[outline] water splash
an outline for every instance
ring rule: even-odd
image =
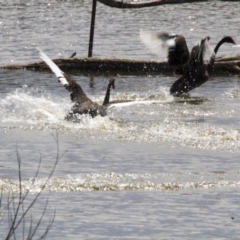
[[[82,115],[80,123],[65,122],[64,118],[71,107],[71,103],[69,99],[52,95],[42,89],[35,89],[23,87],[5,95],[0,99],[0,118],[1,128],[8,129],[40,130],[42,131],[57,130],[62,133],[73,134],[78,138],[82,138],[86,137],[95,140],[102,139],[122,141],[157,142],[170,142],[172,146],[177,146],[194,148],[238,152],[240,148],[240,130],[237,128],[232,128],[228,126],[215,125],[209,124],[209,120],[220,117],[228,119],[227,124],[231,116],[234,121],[238,121],[235,110],[213,108],[207,99],[203,101],[195,98],[188,98],[173,102],[173,98],[163,91],[157,94],[153,93],[144,93],[128,95],[124,94],[118,94],[114,100],[122,98],[135,99],[134,103],[123,105],[117,105],[110,108],[108,116],[103,118],[99,116],[93,119],[90,116]],[[102,96],[95,96],[94,102],[102,100]],[[196,107],[191,101],[201,104],[204,107]],[[183,104],[187,106],[183,108]]]

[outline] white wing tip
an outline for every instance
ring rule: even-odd
[[[59,82],[64,86],[69,86],[69,84],[65,76],[64,77],[64,72],[62,72],[60,68],[44,53],[41,49],[37,47],[36,49],[39,51],[40,57],[49,67],[56,76],[57,77]]]
[[[39,53],[41,58],[42,58],[43,55],[47,55],[38,47],[36,47],[36,48]]]
[[[158,33],[157,32],[142,30],[140,30],[139,34],[140,38],[143,42],[147,41],[151,40],[149,41],[153,40],[158,39],[158,35],[157,37]]]

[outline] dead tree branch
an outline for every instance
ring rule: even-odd
[[[15,239],[17,238],[16,233],[17,229],[22,225],[22,239],[28,239],[30,240],[37,236],[37,230],[39,230],[42,223],[47,210],[49,198],[47,197],[44,208],[42,212],[40,217],[34,225],[33,218],[31,212],[33,209],[35,204],[40,197],[50,180],[53,174],[60,159],[65,153],[66,151],[60,154],[58,133],[52,135],[56,143],[57,147],[57,152],[54,164],[48,176],[44,182],[40,190],[33,198],[28,205],[26,201],[30,192],[23,189],[22,180],[23,182],[22,174],[21,157],[18,150],[18,147],[16,147],[16,151],[18,166],[18,193],[13,192],[8,194],[7,199],[7,203],[4,207],[2,203],[4,197],[2,188],[0,194],[0,223],[3,218],[6,213],[7,215],[9,225],[5,239],[6,240]],[[46,236],[51,228],[55,218],[56,211],[54,211],[52,218],[50,218],[48,223],[45,229],[41,229],[42,233],[39,239],[45,239]],[[39,163],[35,175],[31,184],[30,189],[34,188],[34,184],[38,176],[40,169],[42,160],[42,156],[40,155]],[[26,222],[29,222],[28,227]],[[28,216],[30,215],[30,221],[28,217]],[[28,233],[25,232],[28,230]]]
[[[128,2],[124,2],[124,0],[98,0],[98,2],[99,2],[110,7],[121,8],[139,8],[156,6],[160,5],[169,4],[175,4],[192,2],[207,1],[205,0],[154,0],[139,2],[141,1]]]

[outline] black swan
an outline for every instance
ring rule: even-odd
[[[49,67],[52,71],[57,77],[59,82],[70,92],[71,92],[70,97],[72,101],[74,104],[71,110],[67,115],[65,118],[66,120],[75,121],[77,122],[78,120],[77,114],[88,114],[93,118],[98,115],[103,116],[101,117],[106,116],[107,112],[106,110],[110,103],[109,101],[110,97],[110,92],[111,88],[115,88],[114,82],[114,78],[109,80],[108,86],[104,100],[102,105],[97,104],[99,103],[94,102],[88,98],[78,83],[65,73],[59,69],[59,68],[44,52],[39,49],[38,49],[40,56],[40,57]]]
[[[179,96],[192,90],[200,86],[208,80],[213,70],[216,55],[219,48],[223,43],[227,43],[236,44],[232,37],[228,36],[221,39],[216,46],[214,50],[208,63],[204,63],[204,56],[207,50],[211,50],[208,42],[211,37],[207,37],[203,39],[196,45],[192,48],[191,55],[189,52],[185,39],[182,35],[163,33],[154,33],[140,32],[140,37],[143,43],[153,52],[157,53],[162,56],[167,56],[168,62],[171,65],[175,66],[175,74],[181,75],[179,79],[174,82],[170,89],[170,94],[174,96]]]

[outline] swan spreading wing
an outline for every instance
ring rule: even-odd
[[[176,34],[161,33],[155,32],[149,32],[141,30],[140,31],[140,39],[145,46],[154,54],[158,56],[163,58],[167,58],[168,57],[169,49],[171,48],[175,48],[175,40]]]
[[[56,76],[57,77],[59,82],[66,87],[69,86],[69,83],[64,75],[64,72],[50,59],[41,49],[37,48],[38,52],[39,50],[40,57],[49,67]]]
[[[192,49],[191,58],[195,59],[193,60],[195,61],[199,61],[209,59],[210,56],[215,55],[215,54],[210,44],[209,43],[210,37],[206,37],[197,43],[193,48],[195,50],[194,54]]]

